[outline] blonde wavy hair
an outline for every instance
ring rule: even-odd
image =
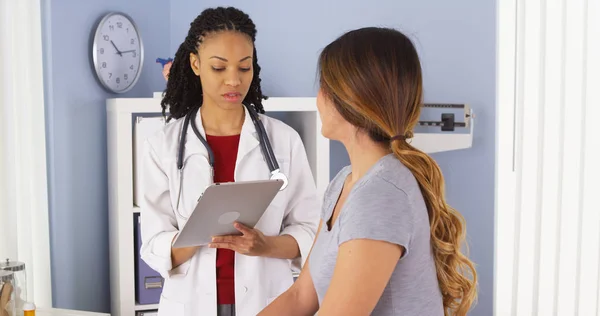
[[[397,158],[412,172],[418,182],[427,207],[430,223],[431,241],[440,289],[443,296],[444,315],[466,315],[477,298],[477,274],[473,263],[461,252],[461,246],[465,245],[466,230],[464,218],[459,212],[448,205],[445,199],[443,175],[437,163],[428,155],[410,145],[406,140],[413,136],[413,130],[419,119],[423,96],[421,64],[416,50],[411,40],[399,31],[387,28],[370,27],[347,32],[323,49],[319,58],[319,79],[322,93],[332,100],[338,112],[349,122],[360,129],[366,131],[374,141],[388,145]]]

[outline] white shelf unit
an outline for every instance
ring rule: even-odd
[[[161,114],[160,100],[155,93],[155,98],[122,98],[108,99],[106,103],[107,120],[108,180],[109,210],[109,242],[110,266],[111,316],[134,316],[136,311],[157,309],[159,305],[136,305],[135,292],[134,224],[134,214],[141,209],[133,204],[134,177],[134,120],[136,116]],[[328,185],[330,176],[329,141],[321,135],[321,121],[316,109],[316,98],[270,98],[263,103],[268,115],[272,113],[285,114],[284,121],[298,131],[304,143],[320,198]]]

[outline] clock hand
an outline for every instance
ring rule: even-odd
[[[137,50],[130,50],[126,51],[120,52],[123,53],[135,52]]]
[[[118,48],[116,46],[112,40],[111,39],[111,43],[116,50],[118,55],[122,56],[122,52],[120,52]]]

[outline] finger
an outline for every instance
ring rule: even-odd
[[[227,236],[215,236],[212,238],[212,242],[221,242],[236,243],[237,239],[241,238],[237,236],[225,235]]]
[[[209,244],[209,248],[210,248],[229,249],[235,251],[239,248],[234,244],[226,242],[218,242],[216,243],[211,243]]]
[[[241,236],[232,236],[229,235],[225,236],[214,236],[211,242],[216,244],[219,243],[224,243],[232,245],[234,247],[239,247],[244,244],[246,243],[245,237]]]
[[[241,254],[248,254],[249,252],[248,248],[244,246],[241,246],[236,244],[228,243],[210,243],[208,248],[228,249]]]
[[[235,222],[234,224],[234,228],[235,228],[243,234],[245,235],[249,235],[254,233],[253,229],[250,228],[238,222]]]

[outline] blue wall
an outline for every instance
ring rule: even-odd
[[[377,2],[360,0],[339,0],[271,1],[179,0],[171,2],[171,52],[172,56],[186,35],[191,21],[206,7],[224,5],[233,5],[249,13],[258,28],[257,42],[258,56],[262,68],[263,90],[269,96],[315,96],[317,91],[316,78],[316,60],[321,49],[344,31],[364,26],[388,26],[397,27],[415,39],[423,63],[426,102],[453,102],[470,104],[476,112],[477,118],[473,149],[443,153],[434,155],[446,176],[448,202],[466,216],[471,258],[478,264],[480,283],[479,302],[471,315],[493,315],[494,188],[495,118],[495,77],[496,1],[467,0],[455,1],[425,0],[382,0]],[[336,173],[348,160],[343,147],[336,145],[332,150],[332,172]]]
[[[132,16],[137,23],[144,41],[146,55],[141,77],[135,88],[123,96],[130,97],[150,97],[153,91],[159,91],[164,85],[159,66],[153,60],[158,56],[169,55],[169,4],[159,0],[114,0],[92,1],[66,0],[42,1],[47,130],[50,210],[51,251],[54,307],[110,312],[108,232],[107,160],[105,99],[113,96],[104,91],[97,82],[91,64],[91,51],[90,38],[101,15],[113,10],[122,11]]]
[[[90,66],[90,36],[99,17],[110,10],[119,10],[129,14],[136,20],[141,30],[146,50],[146,57],[142,76],[136,87],[124,97],[148,97],[154,91],[162,91],[164,84],[154,60],[157,56],[173,56],[179,44],[186,35],[190,23],[206,6],[235,5],[249,13],[259,28],[257,43],[265,94],[272,96],[316,96],[316,59],[321,48],[348,29],[374,25],[397,27],[415,39],[423,62],[426,102],[469,102],[477,116],[473,149],[434,155],[446,175],[448,201],[463,213],[467,220],[471,256],[478,266],[480,285],[479,303],[471,315],[492,315],[493,299],[495,96],[495,45],[496,1],[382,0],[377,2],[356,0],[304,1],[242,1],[184,0],[162,1],[158,0],[102,1],[47,0],[42,9],[44,21],[44,48],[49,180],[52,270],[54,303],[56,307],[109,312],[108,221],[105,99],[114,96],[101,89]],[[348,163],[344,149],[336,143],[332,150],[332,173]]]

